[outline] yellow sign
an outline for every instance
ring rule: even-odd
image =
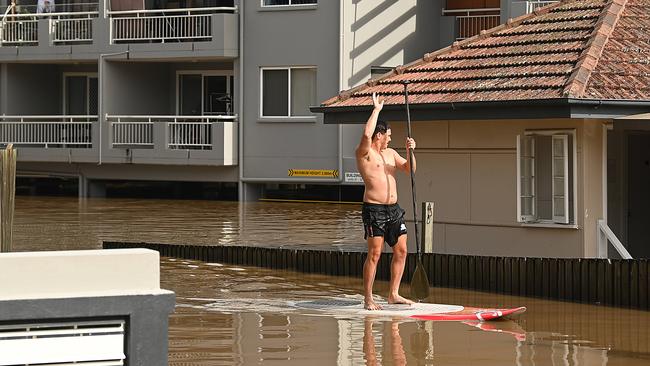
[[[304,169],[288,169],[288,177],[329,177],[336,178],[340,175],[338,170],[326,170]]]

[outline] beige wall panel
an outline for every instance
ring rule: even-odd
[[[516,147],[516,141],[515,136],[522,132],[522,124],[515,121],[451,121],[449,129],[449,143],[451,148],[506,148],[511,149]]]
[[[436,204],[436,221],[461,221],[465,222],[469,220],[470,178],[470,154],[449,154],[420,151],[417,156],[418,169],[417,174],[417,202],[432,201]],[[410,178],[408,173],[400,173],[398,177],[398,194],[400,205],[407,210],[407,217],[413,219],[412,208]],[[399,153],[405,155],[404,150]]]
[[[471,155],[471,222],[487,224],[514,224],[516,220],[516,158],[514,150],[512,153],[484,154],[478,153]]]
[[[450,121],[449,132],[449,144],[450,148],[471,148],[484,149],[503,148],[512,149],[516,148],[516,136],[522,133],[527,129],[557,129],[578,128],[580,125],[580,121],[554,119],[552,120],[530,120],[526,121],[512,120],[467,121]]]
[[[584,158],[582,168],[584,187],[582,199],[584,203],[584,257],[595,257],[597,254],[597,221],[604,218],[602,201],[603,193],[603,128],[602,121],[596,120],[585,120],[582,135],[582,155]]]
[[[498,256],[522,256],[545,257],[578,257],[582,256],[580,248],[576,243],[580,243],[581,235],[579,230],[562,228],[558,229],[540,228],[530,228],[460,225],[446,224],[444,231],[446,254],[464,254]]]
[[[416,149],[418,153],[422,149],[444,149],[449,147],[448,140],[448,132],[449,122],[445,121],[435,121],[431,122],[412,122],[412,136],[416,141],[417,146]],[[407,128],[406,123],[400,122],[388,121],[391,126],[392,138],[391,146],[396,149],[404,149],[405,145],[405,140],[407,133]]]

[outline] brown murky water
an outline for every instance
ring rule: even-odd
[[[486,307],[525,305],[529,311],[515,321],[477,323],[417,321],[319,313],[291,306],[293,302],[318,298],[341,298],[360,299],[361,280],[201,262],[163,258],[161,262],[162,286],[177,293],[177,307],[170,319],[170,339],[169,362],[173,366],[228,365],[423,365],[650,365],[650,313],[646,312],[446,289],[434,289],[428,301]],[[345,249],[363,248],[359,232],[358,206],[258,203],[241,206],[235,203],[185,201],[121,200],[79,200],[66,198],[36,198],[18,197],[16,205],[15,245],[17,250],[98,249],[102,240],[145,241],[175,243],[336,246]],[[375,293],[386,294],[387,283],[378,281]]]

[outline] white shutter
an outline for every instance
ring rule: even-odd
[[[535,173],[535,139],[534,135],[525,135],[523,136],[517,135],[517,191],[518,197],[517,206],[518,222],[531,222],[536,220]]]
[[[569,135],[552,135],[552,169],[553,175],[552,190],[553,200],[552,204],[553,216],[553,222],[569,224],[569,174],[568,170],[569,166],[568,139]]]

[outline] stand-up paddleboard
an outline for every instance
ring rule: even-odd
[[[297,302],[292,305],[298,308],[315,310],[338,315],[347,315],[389,317],[401,317],[425,320],[452,321],[464,321],[473,320],[484,321],[495,320],[501,318],[514,316],[525,312],[526,308],[522,307],[511,309],[486,309],[443,304],[417,303],[411,305],[389,304],[385,302],[376,302],[383,308],[380,310],[366,310],[363,305],[362,301],[351,299],[320,299],[318,300]]]

